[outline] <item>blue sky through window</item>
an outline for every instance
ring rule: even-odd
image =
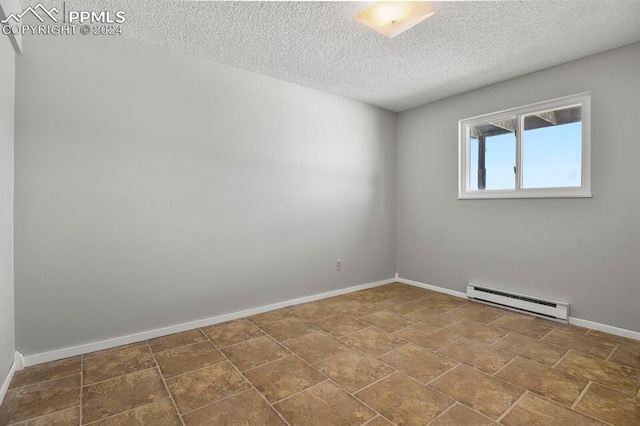
[[[523,188],[568,187],[581,187],[582,129],[581,121],[567,124],[539,128],[525,131],[523,137],[523,171]],[[514,132],[500,135],[486,137],[486,155],[485,159],[486,175],[486,190],[515,189],[516,141]],[[470,148],[470,190],[478,190],[478,142],[476,138],[472,138]]]

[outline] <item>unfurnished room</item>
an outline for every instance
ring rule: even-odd
[[[640,0],[409,1],[288,1],[0,0],[0,426],[289,426],[640,425]]]

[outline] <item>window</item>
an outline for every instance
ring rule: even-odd
[[[491,198],[591,197],[590,182],[590,95],[586,93],[466,119],[459,121],[459,199]]]

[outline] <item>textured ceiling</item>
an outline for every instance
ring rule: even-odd
[[[82,5],[85,10],[119,8],[127,12],[126,36],[153,44],[361,101],[395,111],[399,111],[640,40],[640,0],[571,0],[430,2],[436,10],[436,14],[409,31],[391,40],[354,21],[353,16],[373,2],[259,2],[113,1],[67,1],[67,8]]]

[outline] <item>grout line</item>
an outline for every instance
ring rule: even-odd
[[[361,388],[353,392],[350,391],[332,379],[331,378],[327,379],[345,392],[353,398],[371,410],[376,414],[370,420],[371,421],[376,418],[377,415],[395,425],[395,423],[388,419],[383,415],[360,398],[356,394],[386,379],[394,374],[399,373],[396,368],[389,366],[392,371],[388,374]],[[366,356],[370,357],[373,359],[377,360],[376,358],[366,353],[358,348],[354,347],[354,349],[362,352]],[[310,366],[321,374],[325,375],[313,365]]]
[[[542,342],[544,338],[553,332],[553,331],[557,329],[554,327],[549,330],[549,331],[539,338],[537,339],[534,338],[534,340],[536,340]],[[526,337],[530,337],[532,336],[528,336]]]
[[[448,343],[441,347],[437,349],[433,350],[426,348],[427,349],[431,351],[433,353],[435,353],[441,356],[446,356],[438,352],[458,342],[463,339],[467,339],[463,336],[460,336],[455,340],[449,343]],[[458,362],[460,361],[455,361]]]
[[[574,410],[575,410],[575,408],[579,402],[586,393],[590,387],[592,385],[593,381],[588,381],[588,382],[579,394],[576,399],[571,405],[570,408]]]
[[[551,368],[555,369],[556,366],[572,351],[572,349],[568,349],[551,367]]]
[[[38,385],[53,381],[58,380],[72,376],[81,374],[81,370],[80,372],[77,372],[53,378],[40,381],[26,384],[20,386],[16,386],[8,388],[8,391],[13,390],[15,390],[31,386]]]
[[[520,334],[518,333],[513,331],[507,330],[505,330],[509,332],[508,333],[501,337],[493,343],[486,345],[491,347],[494,345],[504,339],[508,336],[509,336],[513,333]],[[524,336],[527,337],[529,336]],[[499,349],[498,347],[497,349]]]
[[[100,418],[89,423],[81,424],[83,426],[94,425],[103,421],[114,418],[127,413],[150,405],[156,403],[166,400],[171,399],[168,397],[162,399],[145,403],[130,409],[110,415],[106,417]]]
[[[31,422],[49,416],[53,414],[62,412],[81,407],[78,404],[73,406],[69,407],[43,414],[40,414],[35,417],[31,417],[27,419],[16,421],[18,422],[13,422],[9,424],[4,424],[1,426],[23,426],[27,425]]]
[[[80,380],[80,384],[79,407],[79,412],[78,416],[79,420],[79,424],[82,425],[83,423],[83,402],[84,394],[83,396],[84,380],[84,355],[81,356]]]
[[[265,336],[270,338],[270,339],[275,341],[275,339],[268,334],[261,330],[264,334],[260,336],[251,338],[241,342],[235,343],[231,345],[220,347],[216,346],[216,348],[221,349],[226,349],[246,343],[257,339],[264,338]],[[213,342],[207,335],[207,339],[213,343]]]
[[[396,350],[409,344],[414,344],[411,342],[407,341],[404,339],[402,339],[406,342],[388,351],[383,353],[376,356],[369,354],[368,355],[381,362],[385,362],[379,359],[379,358],[388,354]],[[415,345],[418,346],[420,345]]]
[[[505,411],[505,412],[496,419],[496,423],[500,423],[503,419],[505,417],[512,411],[515,406],[529,394],[529,391],[525,390],[525,392],[512,404]]]
[[[559,405],[575,413],[580,414],[584,416],[594,420],[598,422],[603,423],[607,425],[613,426],[615,426],[610,423],[604,420],[589,414],[583,412],[578,410],[572,409],[562,404],[547,397],[542,395],[533,393],[531,391],[531,394],[548,402],[555,405]]]
[[[208,339],[200,341],[199,341],[186,344],[169,348],[156,352],[153,352],[153,351],[150,346],[148,346],[150,351],[153,355],[160,354],[169,351],[195,345],[200,344],[207,342]],[[196,330],[202,331],[199,329],[193,329]],[[192,330],[188,330],[186,331],[190,331]]]
[[[504,369],[510,364],[517,358],[520,356],[516,354],[514,357],[497,370],[493,373],[492,372],[491,376],[495,376],[501,371]],[[522,357],[520,358],[526,359],[530,361],[534,361],[527,358]]]
[[[240,374],[251,387],[263,400],[272,410],[286,425],[291,426],[290,424],[284,417],[267,399],[254,385],[238,368],[227,356],[224,352],[220,351],[224,357],[227,362]],[[220,401],[222,401],[218,400],[197,409],[199,409]],[[215,345],[211,339],[207,336],[210,342]],[[276,341],[277,344],[283,347],[280,343]],[[238,393],[231,396],[239,395],[241,393]],[[279,358],[284,359],[289,357]],[[276,339],[271,339],[274,341]]]
[[[449,411],[454,407],[459,404],[457,400],[453,399],[454,401],[454,403],[449,406],[443,411],[435,417],[428,422],[427,425],[432,424],[439,418],[442,417]]]
[[[605,360],[609,361],[612,356],[617,349],[619,345],[620,344],[616,343],[608,355],[605,359]]]
[[[117,353],[121,351],[133,349],[140,346],[144,346],[146,342],[145,340],[135,342],[126,344],[125,344],[105,349],[98,350],[82,354],[77,356],[82,356],[88,360],[98,357],[110,355]]]
[[[168,385],[164,376],[160,368],[154,353],[152,351],[148,341],[146,341],[147,348],[151,352],[156,368],[161,379],[164,387],[180,420],[183,426],[185,426],[185,423],[182,417],[180,410],[179,410]]]
[[[339,337],[336,338],[340,340],[346,337],[370,328],[376,328],[371,325],[363,322],[367,326],[357,330],[351,332]]]
[[[275,401],[272,403],[268,403],[273,406],[274,406],[282,402],[290,399],[304,392],[312,389],[320,385],[329,381],[333,382],[327,377],[327,376],[321,373],[325,378],[325,379],[319,382],[307,387],[292,394]]]
[[[284,357],[272,360],[260,365],[244,370],[240,372],[244,374],[244,373],[256,370],[260,368],[265,367],[280,361],[283,361],[292,357],[297,357],[306,363],[308,363],[294,353],[290,353],[290,354]]]
[[[155,366],[151,366],[151,367],[141,369],[134,371],[128,372],[128,373],[113,377],[93,383],[87,384],[85,384],[85,387],[92,387],[96,385],[100,384],[113,380],[118,379],[134,374],[149,370],[155,368]]]
[[[454,362],[458,363],[454,366],[448,369],[436,377],[426,382],[422,384],[426,386],[436,381],[451,371],[455,369],[460,365],[462,364],[457,361]],[[455,400],[455,399],[450,397],[450,398]]]

